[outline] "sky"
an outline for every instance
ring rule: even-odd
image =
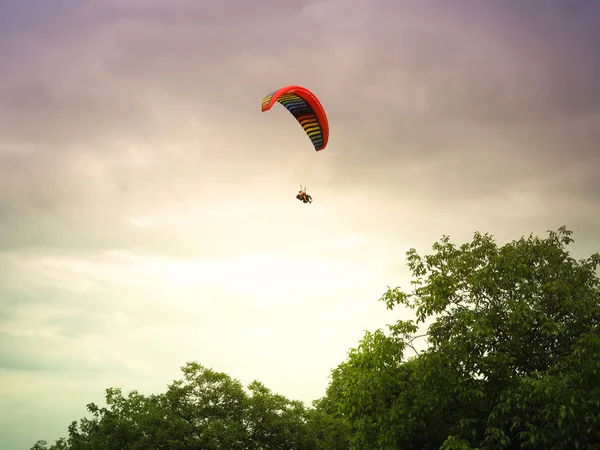
[[[540,236],[563,225],[574,231],[573,256],[586,257],[600,249],[600,51],[600,1],[442,0],[223,0],[218,2],[203,0],[0,0],[0,449],[28,449],[38,438],[53,441],[66,434],[69,423],[84,416],[87,402],[103,403],[105,389],[112,386],[148,393],[164,392],[186,362],[195,361],[248,383],[255,378],[287,397],[308,402],[324,395],[330,372],[365,333],[413,315],[404,309],[388,311],[378,299],[390,285],[410,288],[405,253],[412,246],[424,255],[444,233],[458,244],[470,240],[476,231],[492,233],[500,244],[533,233]],[[288,112],[278,104],[266,114],[259,111],[262,96],[290,83],[306,86],[319,97],[329,116],[331,135],[327,149],[318,153]],[[294,199],[301,183],[315,200],[308,206]]]

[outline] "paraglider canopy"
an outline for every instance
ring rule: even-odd
[[[282,104],[296,119],[310,139],[316,151],[324,150],[327,145],[329,137],[329,129],[328,120],[324,109],[317,97],[312,92],[305,88],[300,86],[286,86],[275,91],[264,97],[261,104],[261,111],[265,112],[271,109],[275,102]]]

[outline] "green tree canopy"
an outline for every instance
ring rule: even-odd
[[[572,242],[571,233],[564,226],[544,239],[531,236],[498,247],[491,236],[476,233],[472,241],[457,248],[446,235],[434,245],[432,255],[421,256],[412,248],[408,253],[408,265],[413,275],[411,292],[389,287],[380,300],[391,310],[399,306],[415,310],[415,320],[399,321],[384,331],[367,332],[357,348],[333,371],[326,395],[310,408],[272,392],[256,380],[245,389],[238,380],[191,362],[183,368],[183,379],[173,382],[164,394],[145,396],[133,391],[126,397],[116,388],[106,390],[106,407],[87,405],[91,416],[72,423],[67,436],[50,447],[40,440],[32,450],[207,449],[413,450],[570,449],[600,449],[600,281],[597,274],[600,254],[578,261],[570,256],[566,247]],[[427,348],[417,353],[412,342],[426,336]],[[417,333],[429,322],[425,335]]]
[[[515,448],[548,449],[600,448],[600,282],[596,273],[600,260],[598,253],[577,262],[565,249],[572,241],[570,231],[563,227],[543,239],[531,236],[499,247],[491,236],[476,233],[472,242],[457,247],[445,236],[433,246],[433,254],[421,258],[413,248],[408,253],[408,265],[414,276],[412,292],[406,293],[399,288],[389,289],[381,298],[390,310],[400,304],[416,311],[416,321],[400,321],[389,328],[389,333],[378,330],[365,336],[358,348],[351,350],[348,360],[335,369],[323,404],[351,427],[352,445],[358,449],[510,449]],[[428,318],[435,319],[427,329],[428,348],[412,359],[406,351],[420,325]]]
[[[216,372],[197,363],[188,363],[183,369],[183,378],[172,383],[165,394],[145,396],[135,391],[124,396],[119,388],[111,388],[106,390],[106,407],[100,407],[93,403],[87,406],[92,418],[84,418],[68,427],[68,437],[61,439],[49,448],[45,441],[38,441],[31,450],[137,450],[160,449],[177,450],[184,449],[195,450],[228,449],[232,450],[315,449],[347,449],[347,440],[342,424],[323,413],[307,408],[300,401],[293,401],[273,393],[258,381],[251,382],[246,391],[240,382],[223,373]]]

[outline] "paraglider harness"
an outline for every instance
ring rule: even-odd
[[[306,193],[306,188],[302,188],[302,186],[299,187],[301,188],[296,197],[296,198],[300,200],[304,203],[312,203],[312,197]]]

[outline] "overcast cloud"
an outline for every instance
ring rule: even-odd
[[[162,0],[0,0],[0,448],[27,449],[38,439],[53,440],[65,434],[69,423],[85,414],[85,403],[102,402],[104,389],[111,386],[161,393],[186,362],[195,360],[247,382],[257,378],[276,391],[307,402],[324,395],[328,375],[364,333],[411,314],[387,310],[377,300],[388,285],[409,285],[404,253],[412,246],[424,253],[444,233],[460,244],[477,231],[493,233],[501,243],[530,233],[541,234],[565,224],[575,232],[574,256],[586,257],[600,247],[600,51],[600,1],[438,0],[262,0],[248,1]],[[329,147],[316,155],[303,132],[281,106],[261,114],[261,96],[287,84],[302,84],[315,92],[328,111],[331,131]],[[300,184],[307,185],[315,203],[306,206],[293,199]]]

